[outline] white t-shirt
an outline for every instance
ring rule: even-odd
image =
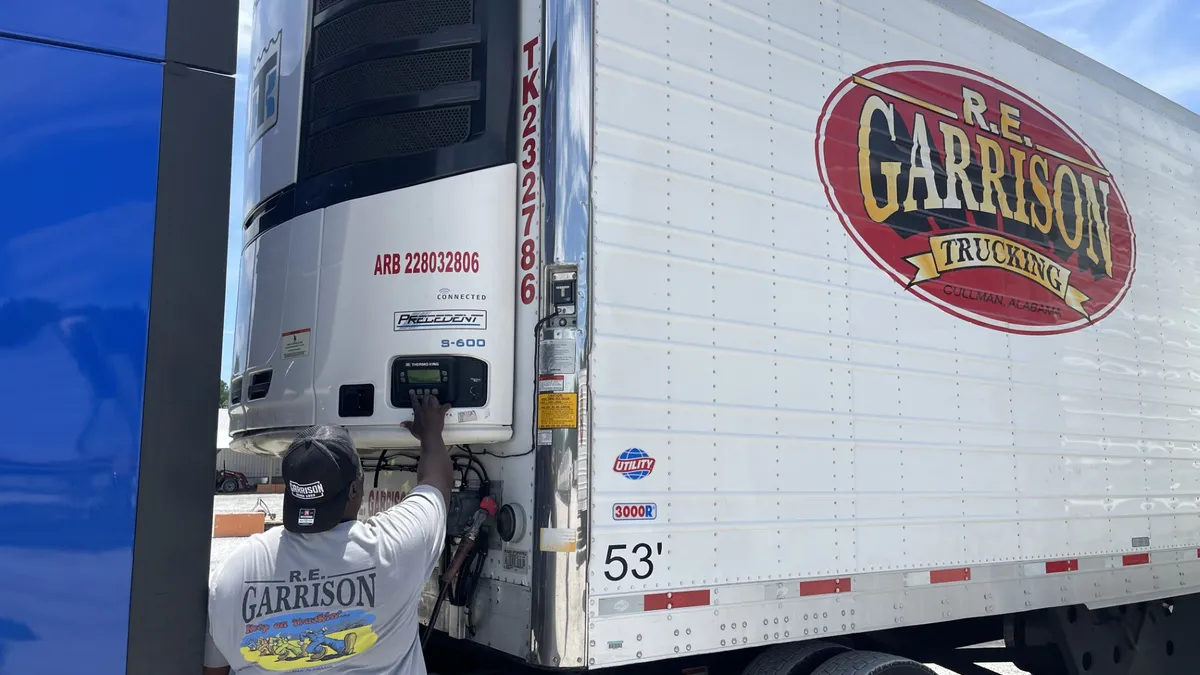
[[[295,534],[278,527],[252,537],[229,558],[211,582],[208,607],[209,627],[204,665],[211,667],[230,665],[235,674],[335,669],[338,674],[427,675],[418,640],[418,608],[422,589],[443,549],[447,512],[442,494],[430,485],[419,485],[399,504],[364,521],[347,522],[321,534]]]

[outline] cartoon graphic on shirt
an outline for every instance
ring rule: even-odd
[[[378,639],[373,626],[376,617],[371,612],[375,606],[375,568],[325,576],[319,569],[289,572],[287,581],[246,581],[241,610],[246,630],[239,649],[246,661],[271,671],[294,671],[351,658],[372,648]]]

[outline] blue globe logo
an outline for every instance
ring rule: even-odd
[[[650,457],[644,450],[637,448],[629,448],[621,453],[616,460],[613,467],[614,471],[621,474],[629,480],[640,480],[650,475],[654,468],[656,460]]]

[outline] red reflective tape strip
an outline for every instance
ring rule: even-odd
[[[799,593],[801,597],[817,595],[843,593],[850,592],[852,587],[852,582],[851,578],[836,578],[813,581],[800,582],[799,587]]]
[[[1123,566],[1131,566],[1149,564],[1150,560],[1150,554],[1148,553],[1141,554],[1125,555],[1122,560]]]
[[[668,593],[650,594],[644,596],[643,611],[653,611],[688,607],[705,606],[710,604],[711,591],[707,590],[699,590]]]
[[[971,575],[970,568],[955,568],[951,569],[930,570],[930,584],[949,583],[965,581],[970,581]]]
[[[1047,574],[1050,574],[1079,571],[1079,561],[1075,559],[1066,560],[1050,561],[1045,563],[1045,570]]]

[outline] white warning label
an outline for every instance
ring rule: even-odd
[[[285,359],[309,356],[309,348],[311,329],[306,328],[304,329],[282,333],[282,355]]]

